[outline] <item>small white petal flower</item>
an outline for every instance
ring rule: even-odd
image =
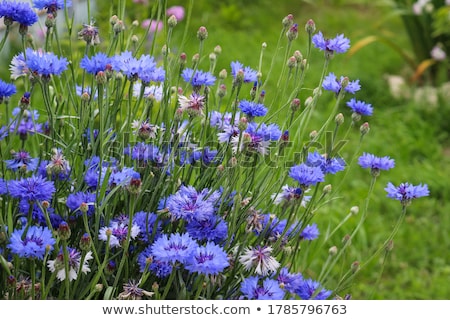
[[[268,275],[270,273],[275,272],[279,268],[280,264],[275,258],[271,256],[272,248],[264,246],[264,247],[258,246],[254,248],[247,248],[244,253],[240,256],[239,260],[244,266],[245,270],[249,270],[255,267],[255,273],[264,276]]]

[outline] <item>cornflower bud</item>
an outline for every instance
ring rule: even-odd
[[[311,141],[312,140],[313,140],[317,137],[318,133],[316,130],[312,130],[314,131],[311,131],[309,136]]]
[[[137,20],[133,20],[132,25],[133,28],[135,28],[139,26],[139,21]]]
[[[350,213],[353,215],[357,215],[359,212],[359,207],[357,206],[352,206],[350,209]]]
[[[45,21],[45,25],[47,28],[51,28],[55,26],[56,24],[56,20],[54,15],[50,13],[49,14],[48,13]]]
[[[362,124],[360,128],[361,135],[363,136],[369,132],[370,130],[369,124],[370,123],[366,122]]]
[[[340,113],[336,115],[335,118],[336,125],[339,126],[343,124],[344,122],[344,115],[341,113]]]
[[[330,247],[329,251],[329,255],[331,256],[335,256],[337,254],[338,250],[339,249],[335,246],[331,246],[333,247]]]
[[[64,221],[60,223],[58,229],[58,234],[62,240],[66,240],[70,238],[71,232],[69,225],[68,226],[67,222]]]
[[[219,79],[224,80],[226,79],[228,74],[226,69],[222,69],[219,73]]]
[[[92,240],[88,233],[84,233],[81,238],[79,243],[80,249],[85,251],[89,250],[90,246],[91,246]]]
[[[292,25],[287,32],[286,35],[289,41],[291,41],[295,40],[298,36],[298,23],[297,25],[296,23]]]
[[[323,193],[326,194],[330,193],[332,190],[332,185],[330,184],[326,184],[328,185],[325,185],[323,189]]]
[[[283,18],[282,23],[283,27],[287,29],[288,28],[292,26],[293,24],[293,22],[294,18],[292,14],[288,14],[287,16]]]
[[[161,52],[163,56],[167,56],[170,52],[170,50],[165,43],[162,47]]]
[[[220,45],[218,45],[214,47],[214,51],[213,51],[216,55],[220,55],[222,53],[222,49]]]
[[[297,61],[295,57],[293,56],[292,56],[288,59],[287,64],[288,68],[291,69],[297,66]]]
[[[97,83],[101,84],[105,84],[107,81],[107,77],[105,73],[106,72],[100,71],[95,75],[97,76],[95,76]]]
[[[177,19],[175,15],[171,15],[168,19],[167,23],[168,23],[169,28],[174,28],[177,24]]]
[[[299,110],[300,108],[301,100],[299,98],[295,98],[291,101],[291,105],[290,105],[292,112],[295,112]]]
[[[355,273],[359,271],[360,267],[360,262],[358,261],[354,261],[351,265],[351,269],[352,273]]]
[[[116,36],[120,33],[125,30],[125,26],[123,21],[121,20],[119,20],[114,24],[113,29],[113,30]]]
[[[112,15],[114,16],[111,16],[110,20],[110,24],[113,26],[119,21],[119,17],[118,19],[117,15]]]
[[[297,63],[301,63],[303,59],[303,57],[302,53],[298,50],[296,50],[293,55],[295,58],[297,62]]]
[[[221,84],[218,89],[217,93],[219,98],[223,98],[226,94],[227,90],[226,91],[226,86],[223,84]]]
[[[258,101],[258,103],[262,104],[264,102],[265,94],[266,94],[265,90],[262,90],[260,93]]]
[[[385,250],[388,252],[392,251],[394,247],[394,242],[393,240],[389,240],[385,247]]]
[[[306,24],[305,27],[305,31],[310,35],[311,35],[316,31],[316,27],[315,22],[311,19],[309,19]]]
[[[139,39],[140,38],[136,35],[132,35],[131,39],[132,43],[136,44],[137,42],[138,44]]]
[[[208,35],[208,31],[207,31],[206,27],[202,26],[198,29],[197,34],[197,38],[201,41],[202,41],[206,39],[207,39]]]
[[[214,63],[217,59],[217,57],[215,53],[213,52],[209,54],[209,59],[211,63]]]
[[[193,55],[192,60],[193,65],[195,65],[199,62],[200,58],[200,57],[199,53],[197,53]]]
[[[243,118],[240,118],[238,125],[239,130],[244,131],[247,129],[248,125],[248,121],[246,117],[241,117]]]

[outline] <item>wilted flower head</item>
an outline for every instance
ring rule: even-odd
[[[88,45],[96,45],[100,43],[100,41],[98,29],[94,24],[92,21],[90,24],[83,24],[83,26],[82,30],[78,32],[78,38],[85,41]]]
[[[203,108],[204,110],[205,97],[198,94],[194,92],[194,93],[191,94],[189,98],[185,97],[186,96],[180,95],[178,96],[178,100],[180,105],[180,109],[187,112],[190,116],[197,116],[204,115]]]
[[[120,301],[121,300],[140,300],[144,297],[151,297],[155,293],[147,291],[139,287],[139,283],[137,283],[133,280],[130,280],[122,286],[124,291],[120,293],[118,297]]]

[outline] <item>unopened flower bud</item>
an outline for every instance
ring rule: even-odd
[[[169,28],[174,28],[177,24],[178,21],[175,15],[171,15],[168,19],[167,21]]]
[[[219,79],[223,80],[226,79],[228,74],[226,69],[222,69],[219,73]]]
[[[310,96],[308,97],[307,97],[304,103],[305,107],[309,107],[312,102],[313,102],[313,98]]]
[[[248,121],[246,117],[241,117],[243,118],[240,118],[238,125],[239,130],[244,131],[247,129],[248,125]]]
[[[338,250],[339,249],[335,246],[333,246],[329,248],[329,255],[331,256],[335,256],[337,254]]]
[[[299,110],[300,108],[301,100],[299,98],[295,98],[291,101],[291,105],[290,105],[292,112],[295,112]]]
[[[350,245],[351,243],[351,236],[348,234],[347,234],[343,237],[342,242],[345,245],[346,244]]]
[[[310,35],[311,35],[316,31],[316,27],[315,22],[311,19],[309,19],[306,24],[305,27],[305,31]]]
[[[113,29],[114,33],[117,35],[123,31],[125,30],[125,26],[123,21],[121,20],[119,20],[114,24]]]
[[[200,58],[200,57],[199,53],[197,53],[193,55],[192,59],[192,63],[195,65],[199,62]]]
[[[91,246],[92,240],[88,233],[84,233],[81,238],[79,243],[80,249],[84,250],[85,251],[89,250],[90,246]]]
[[[206,27],[202,26],[198,29],[197,34],[197,38],[201,41],[205,40],[206,38],[207,40],[208,34]]]
[[[293,68],[297,66],[297,61],[295,57],[293,56],[292,56],[288,59],[287,64],[288,68],[292,69]]]
[[[231,167],[235,167],[238,163],[238,161],[236,157],[232,157],[229,161],[229,166]]]
[[[335,118],[335,122],[337,126],[339,126],[343,124],[344,122],[344,115],[341,113],[340,113],[336,115]]]
[[[70,228],[67,222],[64,221],[60,223],[58,229],[58,235],[59,235],[61,239],[66,240],[70,238],[71,232]]]
[[[360,128],[361,135],[363,135],[363,136],[369,132],[370,131],[370,127],[368,122],[366,122],[362,124]]]
[[[113,15],[113,17],[112,15],[110,19],[110,23],[113,27],[119,20],[119,19],[117,15]]]
[[[328,185],[325,185],[323,189],[323,193],[326,194],[330,193],[332,190],[332,185],[330,184],[326,184]]]
[[[154,291],[158,291],[159,289],[159,284],[156,282],[155,281],[152,285],[152,290]]]
[[[358,261],[354,261],[351,265],[351,271],[354,273],[358,272],[360,268],[360,262]]]
[[[50,13],[49,14],[48,13],[45,21],[45,25],[47,28],[51,28],[55,26],[56,24],[56,19],[54,15]]]
[[[90,98],[90,97],[89,93],[85,91],[85,93],[84,91],[81,95],[81,101],[85,102],[89,102]]]
[[[357,215],[359,212],[359,207],[357,206],[352,206],[350,209],[350,213],[353,215]]]
[[[223,98],[226,94],[227,90],[225,85],[223,84],[221,84],[218,89],[217,94],[219,98]]]
[[[348,86],[349,82],[349,78],[347,77],[343,77],[343,79],[341,81],[341,91],[343,90]]]
[[[355,112],[353,112],[351,118],[352,116],[352,121],[355,123],[360,121],[361,119],[361,115]]]
[[[106,72],[100,71],[95,75],[97,76],[95,76],[97,83],[101,84],[105,84],[107,81],[107,77],[105,73]]]
[[[103,292],[103,284],[99,284],[101,283],[97,284],[96,284],[94,288],[95,292],[100,293],[102,290]]]
[[[213,52],[209,54],[209,59],[211,63],[214,63],[217,59],[217,57],[215,53]]]
[[[132,35],[131,39],[132,43],[136,44],[137,43],[139,42],[139,37],[136,35]]]
[[[220,55],[222,53],[222,49],[220,45],[217,45],[214,47],[214,51],[213,51],[216,55]]]
[[[303,56],[301,52],[298,50],[295,51],[293,56],[294,56],[297,62],[297,63],[301,63],[302,59],[303,61]]]
[[[47,209],[51,206],[50,205],[49,201],[45,200],[43,202],[42,200],[42,204],[41,202],[43,208],[46,209]]]
[[[313,140],[317,137],[318,133],[316,130],[312,130],[314,131],[311,131],[309,135],[311,141],[312,140]]]
[[[170,52],[170,48],[168,48],[166,44],[164,44],[161,49],[161,52],[163,56],[167,56]]]
[[[287,16],[283,18],[282,23],[283,27],[287,29],[288,28],[292,26],[293,24],[293,22],[294,18],[292,14],[288,14]]]
[[[297,25],[296,23],[292,25],[287,32],[286,35],[289,41],[291,41],[295,40],[298,36],[298,23]]]
[[[135,28],[139,26],[139,21],[138,20],[134,20],[132,23],[132,27]]]

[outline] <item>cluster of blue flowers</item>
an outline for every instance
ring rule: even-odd
[[[310,206],[316,199],[311,190],[333,175],[346,169],[347,164],[341,156],[322,154],[320,148],[305,149],[301,162],[289,168],[283,176],[295,180],[295,185],[270,185],[251,191],[258,161],[279,156],[289,139],[289,131],[278,124],[261,120],[272,111],[264,102],[266,91],[260,88],[260,72],[238,61],[231,62],[228,70],[232,76],[232,94],[228,108],[214,102],[226,97],[225,71],[219,75],[180,63],[177,68],[167,68],[158,57],[117,48],[116,54],[93,51],[73,61],[43,49],[23,48],[10,62],[11,80],[22,79],[26,86],[0,81],[0,102],[8,107],[16,98],[17,104],[0,130],[2,161],[0,176],[0,222],[2,266],[15,263],[0,279],[0,297],[15,298],[18,291],[22,298],[100,298],[103,286],[114,286],[116,297],[139,298],[144,292],[138,284],[164,298],[268,299],[325,299],[338,295],[296,269],[298,248],[320,238],[319,226],[311,221]],[[36,13],[29,4],[1,1],[0,13],[7,25],[14,21],[28,27],[37,21]],[[427,186],[404,183],[397,188],[390,182],[386,189],[388,197],[399,200],[404,207],[416,198],[429,195]],[[342,35],[327,40],[320,31],[312,37],[312,42],[329,59],[336,53],[345,53],[349,47],[349,40]],[[322,87],[339,95],[344,91],[353,94],[360,90],[359,82],[330,74],[323,79]],[[394,160],[365,153],[359,159],[360,167],[371,170],[373,176],[394,167]],[[57,12],[71,6],[71,1],[33,0],[34,8],[45,10],[54,18]],[[359,117],[372,115],[372,105],[352,98],[346,105]],[[34,100],[39,101],[39,87],[48,113],[42,117],[34,107]],[[62,76],[77,72],[83,80],[81,85],[74,79],[63,85]],[[293,41],[297,36],[298,24],[289,24],[288,40]],[[39,266],[40,272],[31,271],[28,278],[20,271],[31,264]],[[117,19],[111,19],[115,33],[123,31]],[[185,88],[171,86],[168,79],[184,82]],[[240,88],[251,85],[250,96],[243,97]],[[41,282],[46,290],[37,294],[34,284]],[[199,30],[199,38],[202,42],[207,36],[206,28]],[[276,193],[258,195],[265,188]],[[25,283],[29,286],[26,292],[19,290]],[[85,39],[88,47],[97,43]],[[211,92],[215,85],[218,91],[216,96]],[[121,107],[127,108],[125,120]],[[72,94],[61,94],[67,90],[73,90]],[[296,250],[291,261],[289,253]],[[286,180],[277,178],[278,184]],[[45,275],[48,269],[53,276]],[[244,162],[254,167],[245,167]]]

